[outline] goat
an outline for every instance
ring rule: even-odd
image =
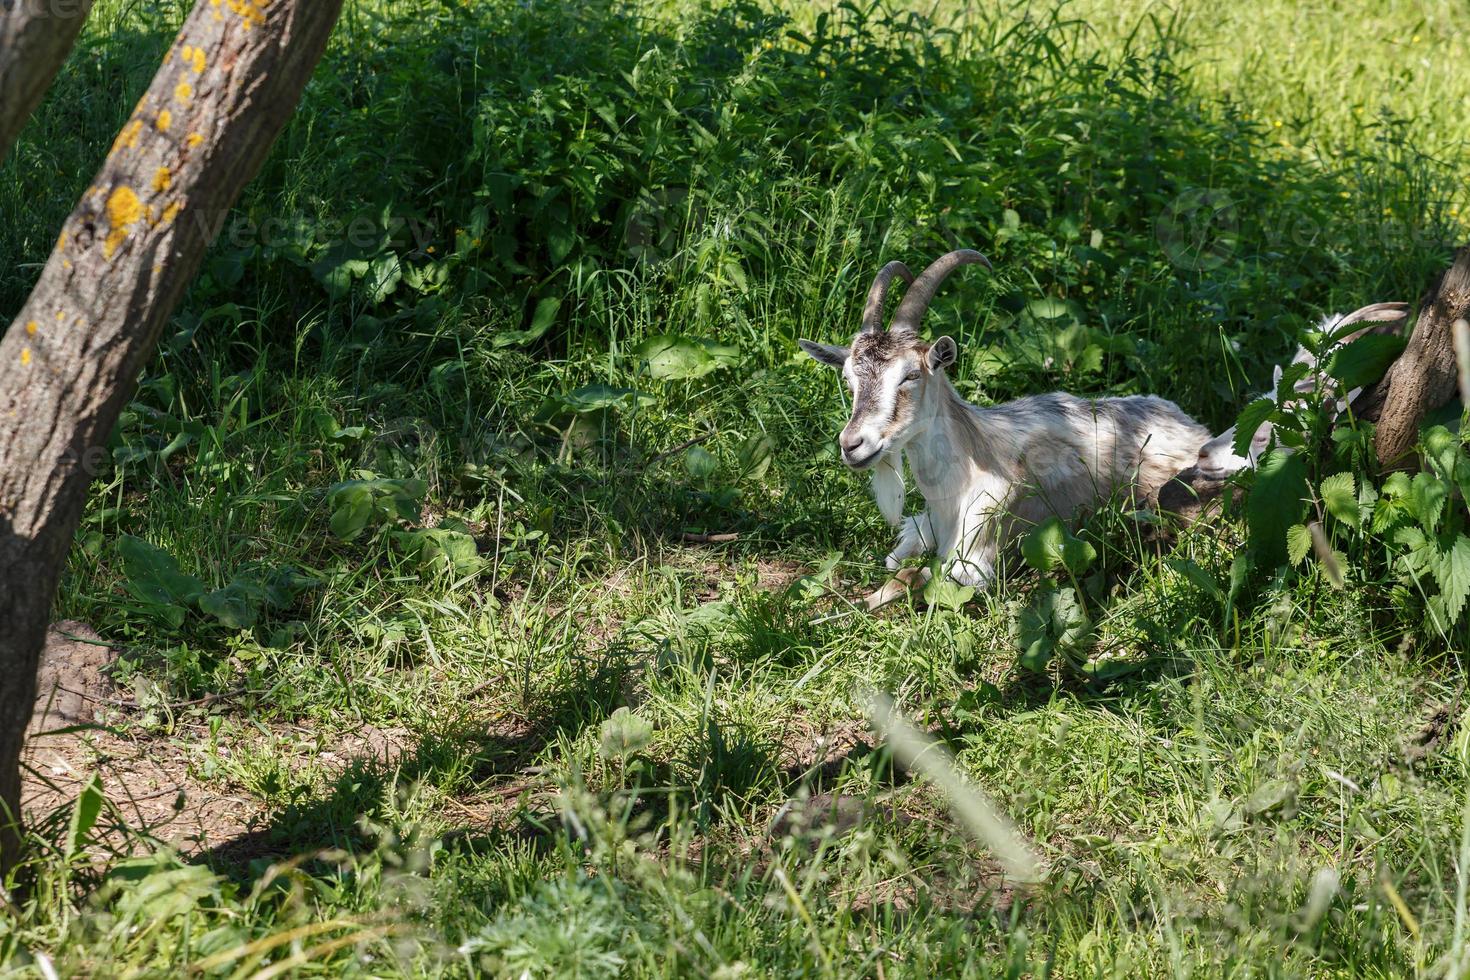
[[[1269,421],[1261,423],[1253,435],[1245,458],[1235,453],[1236,427],[1232,426],[1200,447],[1196,468],[1202,477],[1215,480],[1224,479],[1244,468],[1254,465],[1270,445],[1274,435],[1274,425]],[[1365,323],[1369,325],[1331,342],[1324,356],[1370,332],[1385,330],[1384,324],[1393,324],[1404,319],[1409,311],[1406,303],[1379,303],[1361,308],[1349,314],[1328,315],[1319,322],[1318,331],[1328,337],[1352,324]],[[1327,394],[1334,417],[1346,409],[1362,390],[1354,389],[1341,398],[1335,397],[1334,383],[1323,379],[1319,366],[1319,358],[1300,345],[1289,365],[1307,364],[1306,373],[1293,384],[1293,394],[1299,396],[1312,392],[1321,384]],[[1261,396],[1279,404],[1281,383],[1284,373],[1282,365],[1274,367],[1271,390]]]
[[[916,279],[900,261],[884,265],[870,288],[861,327],[849,347],[798,341],[811,358],[840,370],[853,394],[851,417],[839,436],[842,459],[853,471],[872,470],[872,489],[881,514],[901,532],[886,565],[895,569],[906,559],[935,552],[949,577],[963,585],[983,587],[995,578],[997,557],[1023,530],[1053,515],[1072,520],[1082,509],[1119,492],[1149,495],[1192,462],[1210,433],[1171,402],[1150,395],[1085,399],[1061,392],[1027,397],[988,408],[964,402],[945,375],[958,356],[957,342],[945,335],[928,344],[917,335],[920,322],[942,281],[958,266],[975,262],[994,269],[981,253],[963,248],[938,258]],[[924,513],[904,518],[904,458],[927,505]],[[910,283],[885,332],[882,321],[885,296],[894,277]]]

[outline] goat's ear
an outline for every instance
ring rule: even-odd
[[[954,363],[957,357],[957,344],[950,336],[941,336],[932,343],[926,356],[927,367],[932,371],[944,370]]]
[[[849,356],[849,349],[841,346],[822,344],[801,338],[798,342],[802,349],[811,357],[821,363],[840,369],[845,363]]]

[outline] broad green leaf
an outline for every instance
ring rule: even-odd
[[[576,232],[568,221],[558,220],[547,230],[547,242],[550,255],[553,264],[560,264],[572,251],[576,244],[577,238]]]
[[[1043,573],[1049,573],[1060,563],[1062,547],[1066,532],[1060,520],[1054,517],[1040,524],[1023,538],[1021,546],[1023,557],[1032,568]]]
[[[930,605],[939,608],[950,610],[960,609],[974,597],[975,591],[973,587],[959,585],[943,574],[936,571],[925,585],[922,593],[925,601]]]
[[[1312,539],[1308,528],[1300,524],[1294,524],[1286,531],[1287,556],[1289,563],[1293,565],[1300,564],[1312,549]]]
[[[105,797],[99,776],[94,772],[84,785],[74,804],[65,844],[65,856],[70,858],[77,854],[86,843],[89,833],[95,825],[105,803]]]
[[[1407,496],[1411,492],[1412,486],[1409,475],[1402,471],[1395,471],[1383,482],[1382,491],[1385,497],[1394,498]]]
[[[594,384],[559,395],[558,400],[563,407],[575,413],[587,413],[607,409],[623,409],[634,408],[654,403],[655,399],[651,395],[628,388],[614,387],[603,384]]]
[[[773,458],[774,442],[768,434],[756,432],[746,439],[737,450],[737,460],[739,464],[741,479],[755,481],[762,479],[769,469]]]
[[[1062,299],[1050,297],[1043,297],[1029,302],[1027,306],[1027,312],[1039,319],[1058,319],[1068,316],[1071,312],[1066,302]]]
[[[388,252],[371,260],[364,281],[367,288],[369,302],[374,305],[384,302],[397,288],[402,279],[402,268],[398,255]]]
[[[166,552],[148,542],[130,535],[123,535],[118,546],[122,558],[126,589],[143,602],[161,606],[182,605],[192,602],[205,590],[201,579],[182,572],[176,560]]]
[[[419,529],[396,533],[393,538],[404,554],[415,560],[425,569],[446,569],[457,575],[467,575],[478,571],[482,566],[474,538],[466,532],[441,527]]]
[[[649,337],[632,349],[631,354],[648,364],[650,376],[662,379],[689,379],[701,377],[721,368],[739,363],[739,349],[711,341],[676,335],[663,334]]]
[[[1409,500],[1415,516],[1424,527],[1432,533],[1437,532],[1449,492],[1449,487],[1434,475],[1426,472],[1420,472],[1414,476],[1409,496]]]
[[[1360,513],[1354,477],[1351,473],[1344,472],[1329,476],[1322,481],[1320,489],[1321,498],[1329,514],[1338,520],[1355,528],[1360,526]]]
[[[1397,334],[1368,334],[1338,349],[1329,356],[1324,367],[1328,375],[1338,380],[1344,390],[1365,386],[1377,382],[1402,352],[1407,342],[1406,338]]]
[[[1096,552],[1091,544],[1069,533],[1059,518],[1053,516],[1040,524],[1022,540],[1023,557],[1034,568],[1046,574],[1061,566],[1074,576],[1081,575],[1096,559]]]
[[[1235,437],[1233,448],[1236,456],[1248,459],[1251,442],[1257,429],[1270,418],[1276,410],[1276,405],[1270,398],[1260,398],[1251,402],[1244,407],[1237,419]]]
[[[1181,558],[1167,558],[1165,563],[1197,587],[1218,601],[1223,601],[1225,597],[1214,577],[1192,560]]]
[[[1081,644],[1092,627],[1070,587],[1042,591],[1032,605],[1015,610],[1015,633],[1022,667],[1039,672],[1058,654],[1070,655],[1081,661]]]
[[[616,709],[608,719],[603,722],[600,732],[599,749],[603,758],[624,758],[643,749],[651,742],[655,730],[651,723],[635,714],[626,705]]]
[[[717,461],[715,457],[701,446],[691,446],[685,453],[684,458],[685,467],[690,476],[697,480],[704,480],[710,477],[717,469]]]
[[[1241,809],[1250,816],[1260,816],[1289,807],[1296,801],[1297,787],[1293,781],[1286,779],[1272,779],[1261,785],[1248,796]]]
[[[371,267],[369,261],[360,257],[349,257],[344,249],[334,248],[312,265],[312,273],[333,298],[342,298],[350,293],[353,281],[366,275]]]
[[[1260,565],[1270,568],[1280,564],[1286,555],[1286,532],[1291,526],[1302,522],[1308,485],[1305,463],[1300,455],[1273,448],[1258,461],[1256,477],[1245,504],[1245,516],[1250,538],[1249,549]]]
[[[1069,535],[1063,546],[1062,559],[1064,566],[1075,576],[1080,576],[1091,566],[1097,555],[1095,548],[1087,541]]]
[[[1453,625],[1459,618],[1470,592],[1470,538],[1458,534],[1452,546],[1440,556],[1438,582],[1443,597],[1448,627]]]
[[[548,296],[539,300],[528,327],[522,330],[503,331],[492,337],[492,345],[496,347],[521,346],[531,343],[543,336],[555,322],[557,314],[562,303],[562,297]]]
[[[1368,521],[1373,517],[1379,497],[1371,483],[1365,480],[1359,489],[1358,496],[1359,526]]]
[[[1306,377],[1312,366],[1305,362],[1295,362],[1285,367],[1276,387],[1277,404],[1284,404],[1298,394],[1298,386]]]
[[[342,488],[328,496],[331,508],[330,529],[337,538],[344,541],[354,540],[367,528],[374,515],[374,495],[370,489],[360,484]]]
[[[321,580],[301,572],[292,566],[276,566],[266,575],[261,583],[265,590],[266,600],[273,609],[284,609],[290,606],[302,592],[318,587],[323,584]]]
[[[686,379],[700,377],[715,370],[718,366],[699,344],[685,337],[669,335],[660,335],[646,339],[631,351],[637,357],[647,362],[650,376],[665,379]]]
[[[264,586],[247,578],[233,581],[223,588],[202,595],[198,600],[200,610],[216,619],[224,626],[231,629],[247,629],[256,625],[264,606],[269,602],[269,595]]]
[[[254,627],[267,609],[287,609],[302,591],[321,584],[318,580],[304,574],[289,566],[280,566],[269,570],[261,568],[246,569],[237,573],[229,584],[199,597],[198,606],[202,612],[213,617],[227,628],[242,629]]]
[[[1434,426],[1425,431],[1422,441],[1425,455],[1433,467],[1437,476],[1446,481],[1453,481],[1461,455],[1459,438],[1443,426]]]

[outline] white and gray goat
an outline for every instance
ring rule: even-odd
[[[1253,434],[1245,458],[1235,453],[1236,427],[1232,426],[1200,447],[1196,466],[1200,475],[1210,479],[1223,479],[1257,462],[1273,441],[1274,425],[1268,421],[1260,424]],[[1328,338],[1354,324],[1363,323],[1368,325],[1332,341],[1323,357],[1370,332],[1393,329],[1392,325],[1407,318],[1409,307],[1404,303],[1379,303],[1363,307],[1348,314],[1328,315],[1320,321],[1317,330]],[[1335,415],[1340,414],[1360,393],[1361,389],[1354,389],[1339,398],[1334,382],[1319,371],[1319,358],[1300,345],[1289,365],[1307,364],[1307,372],[1293,383],[1293,395],[1298,397],[1313,392],[1321,384],[1330,411]],[[1274,367],[1271,390],[1260,396],[1280,404],[1280,385],[1285,371],[1281,365]]]
[[[838,437],[843,461],[854,470],[873,469],[872,489],[882,515],[901,532],[887,563],[893,569],[905,559],[931,553],[939,556],[949,576],[963,585],[984,586],[994,579],[999,552],[1024,531],[1054,514],[1065,519],[1116,495],[1148,496],[1194,461],[1210,433],[1171,402],[1151,395],[1086,399],[1061,392],[1027,397],[988,408],[967,403],[955,391],[944,372],[957,358],[956,341],[945,335],[928,344],[918,336],[919,324],[943,279],[962,264],[990,262],[975,250],[957,250],[937,259],[916,279],[901,262],[890,262],[880,271],[870,289],[860,330],[848,348],[800,340],[810,357],[841,370],[853,396],[851,418]],[[924,513],[904,518],[904,458],[927,505]],[[885,332],[882,324],[885,295],[895,276],[910,284]]]

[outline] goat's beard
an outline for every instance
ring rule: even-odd
[[[902,472],[902,455],[900,450],[891,448],[883,452],[873,468],[871,486],[875,501],[881,514],[890,525],[897,526],[901,523],[906,492]]]

